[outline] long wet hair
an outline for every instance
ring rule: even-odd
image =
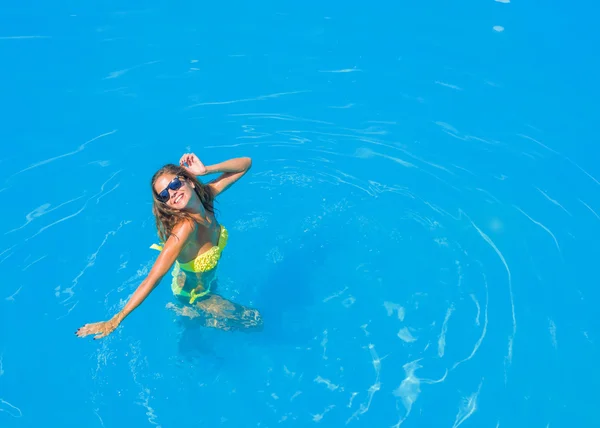
[[[206,211],[214,215],[214,196],[209,186],[203,184],[193,175],[189,173],[186,169],[178,165],[172,164],[167,164],[155,173],[151,180],[151,186],[153,198],[153,205],[152,210],[155,217],[157,230],[161,243],[167,240],[175,226],[182,221],[190,221],[195,223],[196,221],[190,213],[185,211],[172,209],[166,204],[157,199],[157,194],[154,188],[155,183],[158,178],[165,174],[172,174],[183,178],[190,183],[195,184],[193,189],[199,198]]]

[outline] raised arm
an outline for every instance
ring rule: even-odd
[[[200,176],[216,173],[222,174],[214,180],[208,183],[212,190],[215,196],[225,191],[238,180],[251,168],[252,162],[249,157],[234,158],[217,164],[205,166],[194,153],[184,154],[180,160],[180,164],[185,167],[192,174]]]
[[[184,222],[175,227],[174,231],[167,240],[161,252],[148,275],[137,288],[123,309],[112,317],[109,321],[87,324],[77,330],[76,335],[82,337],[92,334],[96,335],[93,339],[98,339],[106,336],[116,329],[121,322],[135,309],[144,301],[157,286],[176,260],[184,245],[194,228],[190,222]]]

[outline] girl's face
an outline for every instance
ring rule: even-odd
[[[183,177],[168,173],[160,176],[154,183],[154,189],[157,199],[165,204],[170,208],[178,210],[182,210],[185,209],[196,195],[194,191],[194,184],[189,182]]]

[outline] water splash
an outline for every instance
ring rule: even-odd
[[[477,407],[477,399],[483,384],[483,378],[479,385],[478,390],[465,399],[461,405],[457,414],[455,420],[454,424],[452,428],[457,428],[469,418],[476,411]]]
[[[410,343],[414,342],[417,340],[412,334],[407,327],[403,327],[397,334],[399,338],[405,342]]]
[[[334,384],[328,379],[322,378],[321,376],[317,376],[314,380],[315,383],[320,384],[324,384],[330,391],[334,391],[338,389],[339,385]]]
[[[406,419],[410,416],[413,404],[415,403],[421,391],[421,383],[426,384],[434,384],[442,382],[446,379],[448,372],[447,370],[443,377],[437,380],[421,379],[415,375],[415,372],[422,367],[419,363],[422,359],[418,359],[405,364],[404,364],[403,369],[405,373],[405,378],[397,389],[393,391],[393,395],[400,399],[405,411],[404,415],[393,428],[399,428]]]
[[[388,316],[392,316],[395,311],[397,315],[397,317],[400,321],[404,321],[405,315],[405,309],[399,304],[398,304],[391,302],[385,301],[384,304],[383,304],[386,310]]]
[[[441,359],[444,355],[445,350],[446,338],[445,340],[449,320],[454,310],[454,306],[452,305],[447,309],[446,313],[438,340],[438,355]]]
[[[380,378],[381,364],[381,360],[378,355],[373,344],[369,344],[368,348],[370,352],[372,360],[372,363],[376,373],[376,378],[374,384],[369,387],[367,391],[367,398],[365,402],[361,403],[360,407],[358,408],[346,422],[347,425],[352,421],[358,419],[360,415],[366,413],[369,409],[371,405],[373,398],[374,394],[381,389]]]

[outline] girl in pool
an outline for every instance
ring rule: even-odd
[[[151,181],[153,192],[153,210],[160,240],[164,246],[153,245],[160,253],[149,274],[142,282],[121,311],[108,321],[87,324],[77,330],[76,335],[82,337],[93,334],[95,339],[102,338],[113,332],[124,319],[145,300],[174,264],[172,287],[173,293],[185,305],[181,307],[171,304],[167,305],[181,315],[200,319],[204,325],[227,330],[262,326],[262,320],[258,311],[233,303],[213,293],[216,283],[216,267],[228,239],[228,232],[216,219],[213,207],[214,198],[226,190],[246,173],[251,167],[251,158],[237,158],[206,167],[194,153],[182,155],[179,166],[170,163],[155,173]],[[203,185],[196,177],[219,172],[220,177]]]

